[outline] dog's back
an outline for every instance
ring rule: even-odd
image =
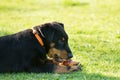
[[[32,42],[35,40],[30,36],[32,36],[31,31],[32,30],[24,30],[26,31],[22,31],[18,33],[14,34],[1,37],[0,38],[0,72],[10,72],[14,71],[19,72],[17,71],[22,71],[22,68],[26,66],[28,63],[29,65],[29,61],[32,56],[28,56],[27,54],[31,55],[29,54],[33,53],[31,52],[35,50],[33,50],[34,45],[33,47]],[[31,46],[32,44],[32,48]],[[27,49],[26,47],[27,45]]]

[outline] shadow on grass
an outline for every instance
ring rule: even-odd
[[[120,77],[107,76],[102,74],[92,73],[81,73],[81,79],[84,80],[120,80]]]
[[[4,74],[0,74],[0,78],[2,78],[2,80],[5,80],[9,78],[9,80],[14,80],[12,79],[20,80],[24,78],[30,80],[28,79],[32,79],[36,80],[40,79],[43,80],[41,79],[48,80],[52,80],[50,79],[55,80],[120,80],[120,77],[107,76],[100,74],[92,73],[90,74],[82,72],[74,72],[72,73],[67,74],[63,74],[49,73],[14,73],[10,74],[8,73]]]
[[[56,76],[53,75],[57,75],[56,74],[52,74],[51,78],[54,76],[54,79],[57,80],[63,80],[61,79],[66,80],[120,80],[120,77],[108,76],[101,74],[97,73],[93,73],[79,72],[73,72],[75,73],[63,74],[59,74]]]

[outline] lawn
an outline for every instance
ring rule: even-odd
[[[36,25],[48,22],[56,21],[63,22],[65,26],[65,29],[69,36],[69,44],[72,50],[74,56],[73,59],[79,61],[83,66],[82,71],[79,71],[67,74],[63,74],[38,73],[40,74],[34,73],[14,73],[10,74],[8,73],[4,74],[0,73],[0,80],[120,80],[120,0],[0,0],[0,36],[2,36],[18,32],[19,31],[29,28],[31,28]]]

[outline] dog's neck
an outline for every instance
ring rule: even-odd
[[[44,43],[42,39],[39,35],[35,29],[33,29],[33,33],[40,44],[42,46],[44,46]],[[41,36],[42,35],[44,37],[45,37],[42,33],[40,29]]]

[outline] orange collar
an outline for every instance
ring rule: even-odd
[[[44,46],[43,40],[41,38],[38,34],[36,30],[34,29],[33,28],[33,33],[38,41],[41,45],[42,46]]]

